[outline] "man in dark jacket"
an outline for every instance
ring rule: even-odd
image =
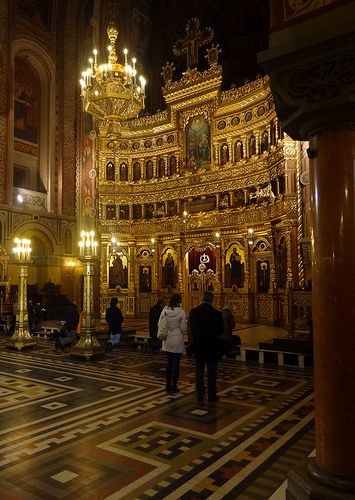
[[[106,320],[109,325],[109,332],[108,349],[111,351],[114,345],[119,344],[122,331],[122,326],[123,318],[122,311],[117,307],[118,301],[117,297],[113,297],[110,303],[110,307],[106,309]]]
[[[189,324],[196,361],[196,395],[198,402],[203,400],[205,390],[204,379],[205,366],[207,365],[208,395],[208,401],[213,402],[218,401],[217,390],[217,362],[218,364],[220,338],[224,331],[224,325],[222,316],[220,312],[212,306],[213,296],[213,292],[207,291],[203,297],[203,303],[191,310],[189,317]]]
[[[159,298],[156,304],[150,308],[149,315],[149,323],[150,347],[154,349],[156,346],[160,346],[160,341],[157,339],[158,323],[164,304],[164,299]]]

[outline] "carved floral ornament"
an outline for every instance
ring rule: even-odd
[[[287,87],[291,95],[298,97],[306,96],[308,101],[316,101],[325,100],[339,95],[342,87],[347,84],[353,82],[355,69],[355,53],[351,52],[333,57],[329,57],[315,64],[306,65],[290,72],[287,76]]]
[[[327,4],[334,2],[334,0],[284,0],[284,17],[285,21],[288,21],[304,15],[314,11],[323,7]]]
[[[214,110],[212,106],[210,105],[206,105],[206,106],[195,108],[182,112],[180,118],[180,127],[185,130],[191,118],[199,116],[203,116],[207,121],[211,121],[212,119],[213,114]]]

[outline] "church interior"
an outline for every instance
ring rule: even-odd
[[[0,494],[5,499],[70,498],[272,499],[355,498],[354,424],[355,358],[354,260],[351,251],[355,244],[355,104],[354,35],[355,2],[336,0],[295,2],[291,0],[186,1],[136,0],[0,0],[0,302],[1,414],[2,420]],[[160,297],[167,304],[173,293],[180,293],[187,316],[207,290],[213,292],[216,309],[231,308],[242,343],[233,355],[220,361],[218,371],[219,402],[209,404],[195,400],[194,356],[182,358],[179,395],[164,393],[165,354],[148,348],[148,315]],[[56,353],[51,336],[57,325],[59,308],[69,299],[82,311],[82,335],[70,352]],[[106,310],[115,296],[124,317],[122,341],[112,352],[105,352]],[[28,304],[36,304],[44,314],[37,330],[30,328]]]

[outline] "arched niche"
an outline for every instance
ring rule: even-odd
[[[40,197],[43,201],[41,208],[51,211],[55,203],[55,178],[54,174],[55,156],[55,66],[49,55],[42,47],[31,40],[23,39],[16,39],[12,45],[11,58],[13,79],[11,83],[14,98],[10,116],[11,129],[14,141],[9,141],[9,157],[13,159],[13,164],[16,169],[16,178],[14,178],[14,170],[9,176],[9,192],[17,192],[24,189],[40,193]],[[26,105],[28,108],[27,119],[27,135],[19,133],[19,126],[26,126],[23,119],[18,114],[19,110],[24,112]],[[26,67],[30,75],[26,86]],[[23,187],[14,185],[15,181],[17,185],[24,181]],[[32,131],[30,123],[35,125]]]

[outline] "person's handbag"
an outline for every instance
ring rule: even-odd
[[[164,314],[160,320],[158,325],[158,329],[157,336],[159,340],[165,341],[167,338],[167,332],[168,328],[166,312]]]

